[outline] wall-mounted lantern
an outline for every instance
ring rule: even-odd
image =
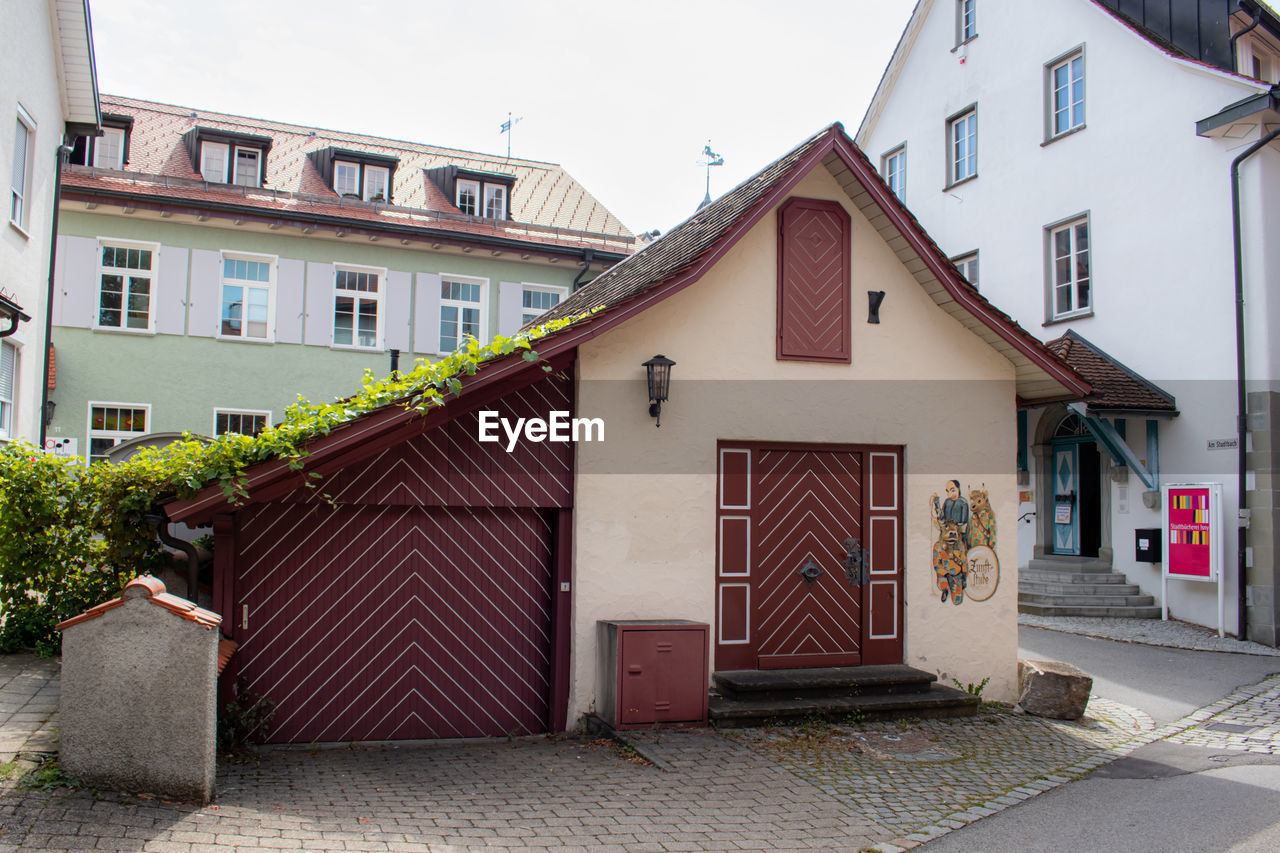
[[[647,380],[649,404],[649,415],[657,419],[656,426],[660,427],[660,418],[661,404],[668,399],[670,386],[670,369],[677,363],[660,354],[643,363],[647,373]]]

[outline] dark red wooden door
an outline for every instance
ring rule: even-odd
[[[314,504],[266,504],[242,514],[235,634],[240,643],[238,673],[250,690],[276,702],[270,742],[300,742],[465,737],[536,733],[549,730],[551,531],[548,513],[544,510],[399,506],[337,506]]]
[[[719,465],[716,670],[839,666],[901,662],[901,451],[896,448],[841,446],[757,444],[723,442]],[[866,573],[860,566],[852,583],[845,567],[848,539],[856,540],[855,551],[865,554]]]

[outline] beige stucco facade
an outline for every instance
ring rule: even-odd
[[[780,361],[776,359],[777,210],[765,214],[701,279],[579,349],[577,415],[605,419],[605,442],[579,443],[576,476],[570,724],[596,703],[596,620],[600,619],[684,618],[716,624],[716,473],[718,440],[742,440],[883,445],[904,447],[904,663],[938,674],[943,683],[991,680],[983,697],[1011,702],[1016,696],[1016,590],[1015,375],[1011,363],[937,306],[827,171],[819,165],[796,186],[791,196],[836,200],[851,215],[852,361],[851,365]],[[985,601],[941,602],[931,561],[935,535],[929,499],[955,477],[967,489],[986,487],[997,519],[1000,578],[995,594]],[[658,352],[676,360],[670,401],[663,407],[661,429],[648,417],[643,362]],[[867,323],[868,291],[886,291],[879,324]]]

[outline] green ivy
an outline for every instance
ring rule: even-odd
[[[124,584],[137,575],[161,571],[168,558],[147,515],[167,499],[191,497],[210,484],[217,483],[232,505],[249,497],[243,480],[248,467],[270,459],[286,459],[294,471],[305,471],[308,443],[365,413],[393,404],[424,414],[462,391],[461,378],[474,375],[483,363],[519,352],[527,363],[540,361],[531,343],[593,312],[550,322],[514,337],[499,336],[485,346],[470,338],[458,350],[434,363],[419,359],[410,370],[379,378],[367,370],[358,394],[328,403],[313,403],[301,398],[287,409],[283,421],[252,437],[228,433],[210,442],[190,436],[160,448],[145,448],[120,464],[97,462],[86,468],[80,460],[55,457],[19,441],[0,447],[0,612],[5,620],[0,630],[0,652],[32,647],[45,654],[57,653],[61,637],[52,629],[57,623],[118,595]]]

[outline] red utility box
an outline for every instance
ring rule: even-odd
[[[706,725],[708,693],[709,625],[685,620],[599,620],[598,625],[598,683],[600,687],[599,716],[616,730],[653,726],[657,724],[691,726]]]

